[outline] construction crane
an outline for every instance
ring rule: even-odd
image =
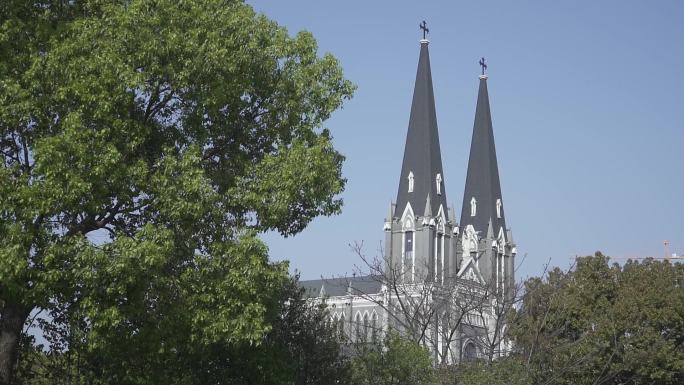
[[[651,257],[647,256],[643,257],[611,257],[611,259],[633,259],[638,260],[650,258],[652,259],[659,260],[684,259],[684,255],[678,255],[675,253],[670,253],[670,243],[667,239],[663,241],[664,251],[664,257]]]
[[[667,239],[663,241],[664,249],[664,257],[652,256],[610,256],[609,258],[612,260],[630,260],[628,259],[637,260],[651,259],[658,260],[684,260],[684,255],[678,255],[675,253],[670,253],[670,243]],[[568,258],[576,258],[576,256]]]

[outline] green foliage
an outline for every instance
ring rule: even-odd
[[[399,335],[395,332],[390,332],[386,336],[381,346],[369,346],[353,359],[351,367],[351,383],[355,385],[421,385],[436,384],[435,372],[432,367],[432,360],[428,350],[416,343]]]
[[[528,281],[523,306],[511,326],[516,343],[535,377],[535,382],[554,384],[592,384],[598,382],[620,384],[681,384],[684,379],[684,265],[650,260],[641,262],[629,261],[622,266],[608,264],[608,258],[598,253],[594,257],[578,258],[576,268],[569,272],[552,270],[545,279],[535,278]]]
[[[32,1],[10,0],[0,2],[0,300],[3,309],[42,309],[61,325],[53,330],[65,341],[54,348],[78,353],[87,370],[81,373],[104,383],[195,383],[193,367],[219,347],[259,346],[273,327],[269,319],[286,279],[287,265],[270,263],[258,233],[272,229],[288,236],[301,231],[315,216],[339,213],[345,180],[340,176],[343,157],[332,147],[330,133],[320,126],[354,91],[331,54],[318,55],[315,39],[305,31],[291,38],[285,29],[257,13],[241,1],[207,0]],[[12,349],[0,343],[0,383]]]
[[[525,365],[516,355],[512,357],[501,358],[489,363],[480,361],[472,363],[467,363],[462,365],[455,369],[447,369],[441,371],[442,379],[442,384],[485,385],[532,385],[533,383]]]
[[[67,325],[64,319],[55,319],[45,322],[44,329],[52,350],[43,353],[29,336],[25,340],[20,370],[22,384],[54,384],[79,382],[94,383],[111,383],[116,375],[124,370],[130,373],[130,382],[145,378],[137,370],[152,368],[152,360],[159,361],[154,371],[156,377],[145,382],[153,383],[166,382],[214,384],[220,383],[241,384],[285,384],[302,385],[347,383],[349,374],[349,358],[342,354],[341,339],[334,325],[329,322],[329,314],[324,303],[309,302],[305,297],[295,278],[290,278],[278,290],[277,300],[267,308],[266,322],[272,327],[263,335],[259,344],[239,343],[228,344],[221,342],[193,344],[180,337],[180,344],[155,351],[143,351],[145,342],[138,340],[129,340],[130,346],[125,347],[119,354],[144,354],[152,357],[136,357],[136,361],[146,361],[145,367],[139,367],[135,362],[125,361],[125,367],[117,368],[115,362],[102,362],[102,354],[110,358],[116,353],[111,350],[88,351],[78,340],[87,325]],[[179,360],[177,354],[192,355],[191,359]],[[173,330],[165,337],[165,342],[170,340],[170,334],[180,334]],[[73,314],[64,312],[60,314],[73,318]],[[102,381],[102,375],[110,378]]]
[[[215,352],[211,359],[217,362],[223,361],[226,366],[240,367],[239,371],[227,371],[225,375],[231,384],[282,384],[311,385],[344,384],[348,382],[349,370],[349,359],[342,352],[341,337],[335,327],[330,321],[330,317],[325,304],[307,300],[302,289],[298,286],[295,278],[285,284],[281,292],[276,314],[268,320],[274,327],[266,336],[262,344],[231,351]],[[204,383],[211,383],[211,380],[205,379]]]
[[[344,339],[331,319],[325,302],[310,301],[305,295],[304,289],[300,288],[295,280],[291,280],[283,292],[283,306],[276,321],[272,322],[274,326],[270,340],[272,344],[286,352],[288,367],[294,372],[295,384],[300,385],[320,385],[345,383],[348,379],[349,365],[349,359],[343,354],[342,343]],[[265,344],[264,349],[269,349]]]

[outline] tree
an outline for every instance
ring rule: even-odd
[[[381,345],[370,345],[360,354],[353,358],[351,368],[351,384],[358,385],[421,385],[436,384],[430,353],[426,349],[415,342],[405,338],[394,332],[389,332]]]
[[[286,286],[282,298],[284,305],[274,326],[272,337],[274,344],[287,352],[289,368],[294,372],[294,385],[321,385],[346,383],[348,379],[349,362],[348,357],[344,355],[341,342],[344,341],[344,335],[340,333],[337,327],[331,320],[325,301],[313,301],[305,296],[305,290],[298,285],[297,279],[292,279]]]
[[[213,353],[212,360],[222,367],[238,366],[242,369],[238,372],[226,372],[219,375],[232,384],[284,384],[307,385],[343,384],[348,382],[349,358],[343,354],[340,335],[335,325],[331,323],[326,303],[318,301],[310,301],[305,295],[304,290],[297,284],[297,277],[293,277],[282,288],[278,305],[270,322],[274,327],[265,337],[264,342],[257,346],[243,347],[236,350],[218,350]],[[215,383],[217,379],[203,379],[204,383]]]
[[[265,321],[272,327],[258,344],[234,344],[218,343],[207,346],[188,361],[193,364],[183,368],[183,375],[191,377],[195,383],[210,384],[228,383],[233,384],[250,384],[259,383],[292,385],[348,383],[349,374],[349,359],[342,351],[342,339],[335,325],[330,322],[330,317],[325,303],[310,301],[298,284],[298,276],[289,278],[278,291],[276,304],[269,306]],[[36,345],[32,336],[25,336],[18,376],[19,383],[39,385],[50,384],[99,383],[100,379],[93,372],[93,368],[97,368],[100,358],[89,353],[75,335],[82,331],[82,326],[70,325],[66,319],[53,319],[43,325],[44,334],[52,349],[44,351],[42,345]],[[159,376],[163,371],[157,370],[155,375]],[[177,359],[175,364],[183,363]],[[192,354],[188,350],[183,354]]]
[[[575,270],[564,272],[559,269],[551,270],[547,276],[528,280],[523,304],[512,324],[515,345],[520,352],[535,383],[552,384],[678,384],[684,381],[684,289],[684,265],[647,259],[642,262],[629,261],[622,265],[609,265],[607,258],[598,252],[594,257],[577,258]]]
[[[337,197],[345,185],[341,173],[342,156],[332,147],[330,133],[319,127],[354,91],[331,54],[318,57],[315,39],[304,31],[292,39],[282,27],[258,14],[241,1],[198,0],[40,1],[11,0],[0,3],[0,338],[0,385],[12,383],[23,326],[29,314],[40,309],[58,319],[63,311],[68,313],[69,329],[92,358],[89,371],[102,382],[133,383],[155,382],[191,383],[195,380],[185,371],[219,344],[238,346],[260,343],[270,329],[266,316],[286,278],[286,265],[268,263],[267,250],[256,234],[271,229],[290,236],[302,230],[315,216],[337,214],[343,202]]]
[[[454,385],[458,384],[469,385],[532,385],[533,383],[522,360],[517,356],[508,356],[491,362],[481,361],[463,364],[456,368],[452,368],[442,369],[440,372],[443,385]]]

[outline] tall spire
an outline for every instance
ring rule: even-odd
[[[420,215],[420,211],[430,194],[431,212],[436,215],[441,204],[444,211],[444,215],[448,217],[440,148],[436,116],[428,47],[430,41],[422,39],[421,46],[410,116],[397,198],[395,216],[401,216],[409,202],[415,215]]]
[[[463,229],[466,225],[473,225],[474,229],[483,237],[487,232],[490,222],[494,232],[494,236],[497,236],[501,228],[506,232],[503,202],[502,198],[492,124],[487,85],[487,76],[484,72],[485,67],[483,58],[480,63],[483,68],[483,75],[481,75],[470,152],[460,225]]]

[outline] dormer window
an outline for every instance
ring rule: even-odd
[[[408,192],[411,193],[413,192],[414,188],[414,174],[410,170],[408,177]]]
[[[497,218],[501,218],[501,212],[502,204],[501,199],[497,199],[496,204],[496,206]]]
[[[475,197],[472,197],[470,202],[471,208],[471,215],[472,217],[476,216],[477,207],[477,203]]]
[[[441,173],[438,173],[436,177],[436,186],[437,194],[440,195],[441,195],[442,178]]]

